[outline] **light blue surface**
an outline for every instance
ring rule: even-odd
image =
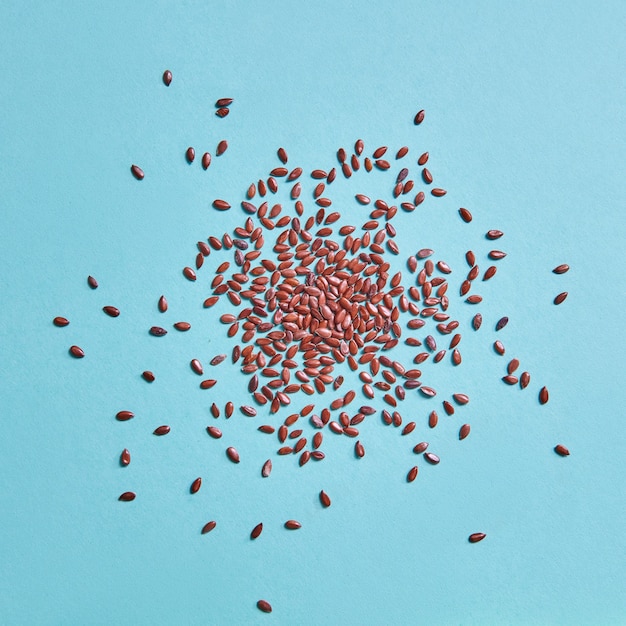
[[[1,319],[1,402],[0,622],[4,624],[425,624],[626,623],[623,369],[624,253],[624,2],[426,3],[245,2],[5,3],[0,6],[2,75],[0,87]],[[276,148],[285,146],[292,166],[331,168],[339,146],[349,149],[362,136],[368,153],[380,145],[411,147],[406,163],[417,176],[416,156],[429,149],[431,170],[448,194],[396,219],[403,259],[418,248],[431,247],[454,268],[452,294],[468,269],[462,255],[472,247],[483,271],[490,248],[507,250],[494,280],[480,285],[485,323],[477,334],[467,324],[473,311],[453,298],[462,333],[463,365],[422,368],[440,394],[432,403],[412,394],[401,411],[419,427],[406,439],[374,417],[359,427],[368,455],[356,462],[349,439],[325,434],[326,461],[299,469],[295,459],[275,458],[272,477],[260,479],[260,464],[276,450],[276,440],[255,431],[266,418],[218,420],[225,436],[218,442],[206,436],[210,402],[242,401],[246,384],[226,362],[214,391],[201,391],[187,361],[231,350],[217,315],[229,307],[201,308],[218,255],[213,253],[193,285],[180,276],[182,267],[193,262],[196,241],[240,223],[239,210],[221,215],[209,207],[215,197],[237,205],[249,183],[278,165]],[[329,193],[344,215],[367,215],[351,198],[357,192],[389,196],[391,174],[360,172],[349,181],[336,180]],[[533,374],[530,389],[509,388],[499,380],[513,355]],[[470,405],[444,417],[440,400],[457,390],[471,395]],[[443,460],[430,468],[410,450],[424,438]],[[191,321],[192,331],[150,338],[147,327]],[[204,172],[198,158],[225,137],[231,147]],[[215,118],[213,102],[226,95],[236,98],[228,118]],[[241,464],[231,465],[223,451],[231,443],[241,452]],[[436,430],[426,428],[427,413],[435,404],[441,418]],[[322,487],[332,496],[332,508],[322,511],[316,496]],[[482,235],[492,227],[507,233],[493,246]],[[124,446],[132,451],[132,465],[121,469],[117,459]],[[536,395],[542,383],[550,389],[551,401],[541,408]],[[139,494],[134,503],[117,503],[117,495],[130,488]],[[496,356],[490,346],[497,336],[507,346],[506,358]],[[457,429],[465,420],[473,425],[469,438],[459,443]],[[138,416],[123,425],[113,415],[126,407]],[[81,362],[66,355],[74,342],[87,351]],[[457,215],[460,205],[472,210],[474,221],[466,226]],[[408,486],[403,477],[417,460],[421,474]],[[271,617],[254,608],[259,597],[273,603]],[[128,172],[134,161],[147,172],[140,184]],[[55,315],[67,315],[71,326],[59,330],[50,323]],[[215,531],[203,537],[198,531],[210,518],[219,521]],[[503,314],[512,320],[496,337],[492,327]],[[303,522],[297,533],[281,528],[288,517]],[[100,312],[109,303],[123,310],[116,320]],[[266,529],[255,543],[247,536],[260,520]],[[191,497],[188,484],[202,475],[203,490]],[[573,452],[564,460],[551,451],[558,442]],[[487,540],[469,546],[467,535],[486,531]],[[171,306],[160,315],[155,303],[164,292]],[[150,432],[164,422],[173,428],[166,438]],[[199,156],[191,167],[183,159],[189,144]],[[573,269],[561,277],[550,270],[564,261]],[[550,304],[560,290],[570,295],[560,308]],[[158,378],[149,386],[138,375],[147,368]],[[175,75],[169,89],[160,80],[166,67]],[[428,114],[418,129],[412,116],[422,107]],[[92,292],[84,280],[96,275],[101,287]],[[306,206],[314,183],[304,177]],[[408,363],[414,351],[397,351]]]

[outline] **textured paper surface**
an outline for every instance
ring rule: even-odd
[[[109,6],[4,2],[2,8],[0,119],[1,254],[2,479],[0,621],[9,624],[252,624],[357,624],[620,623],[624,619],[624,434],[622,401],[624,280],[624,63],[622,2],[474,6],[459,2],[343,3],[119,3]],[[371,418],[359,427],[368,454],[355,461],[351,439],[325,434],[326,461],[298,469],[295,458],[275,458],[276,440],[255,431],[262,418],[219,419],[222,440],[207,437],[210,402],[242,401],[245,385],[232,365],[222,364],[214,391],[201,391],[187,363],[231,350],[216,313],[201,308],[217,253],[193,285],[180,272],[194,260],[196,241],[240,223],[240,211],[218,214],[209,204],[218,197],[237,205],[249,184],[277,166],[276,149],[284,145],[294,166],[331,168],[340,145],[350,150],[360,136],[369,152],[380,145],[411,147],[406,166],[417,176],[416,157],[428,149],[433,176],[449,194],[395,220],[403,258],[422,247],[432,248],[453,267],[456,283],[467,270],[463,254],[473,248],[482,272],[492,247],[507,251],[495,278],[481,286],[484,326],[477,334],[470,330],[468,305],[454,304],[461,323],[463,366],[453,369],[448,359],[429,370],[441,422],[435,431],[426,428],[433,403],[413,394],[401,413],[419,426],[409,438]],[[362,173],[332,185],[333,206],[363,222],[367,211],[354,202],[354,192],[379,197],[392,175]],[[533,374],[530,389],[509,388],[499,380],[513,355]],[[439,401],[459,390],[472,400],[448,419]],[[193,330],[153,339],[146,329],[189,320]],[[443,460],[431,468],[410,451],[423,438]],[[226,137],[231,147],[204,172],[198,160]],[[505,358],[493,353],[494,323],[505,314],[511,321],[497,336],[508,349]],[[214,116],[216,98],[236,98],[227,119]],[[87,356],[79,362],[66,354],[70,344],[82,345]],[[135,411],[135,420],[121,424],[113,418],[121,408]],[[550,403],[539,407],[536,394],[543,383],[550,389]],[[493,246],[483,237],[490,227],[507,233]],[[117,503],[118,494],[131,488],[139,495],[134,503]],[[125,446],[133,453],[130,467],[119,468],[118,457]],[[235,444],[243,460],[233,466],[223,452]],[[302,530],[288,533],[281,525],[290,517],[302,521]],[[70,318],[71,326],[59,330],[50,323],[57,314]],[[261,597],[275,606],[271,617],[255,609]],[[272,455],[273,476],[263,481],[260,466]],[[188,487],[196,476],[203,477],[202,491],[191,497]],[[147,173],[139,184],[128,171],[135,162]],[[561,442],[573,453],[563,460],[551,450]],[[405,473],[417,462],[420,476],[408,486]],[[415,128],[412,118],[421,107],[427,111],[423,126]],[[333,500],[325,511],[316,497],[323,488]],[[117,320],[102,314],[104,304],[121,308]],[[265,532],[251,543],[249,531],[262,520]],[[457,215],[462,205],[475,215],[468,226]],[[470,546],[468,534],[485,531],[487,540]],[[161,423],[173,427],[165,438],[150,434]],[[151,386],[138,377],[145,368],[158,375]],[[459,443],[458,427],[468,421],[471,436]],[[162,292],[171,304],[166,315],[156,309]],[[550,273],[561,262],[573,268],[563,277]],[[183,158],[188,145],[197,149],[192,167]],[[166,67],[175,76],[169,89],[160,80]],[[212,518],[218,527],[205,537],[199,531]],[[555,308],[552,298],[568,290],[568,301]],[[95,292],[85,285],[89,273],[101,283]],[[305,201],[312,206],[310,179],[305,178]]]

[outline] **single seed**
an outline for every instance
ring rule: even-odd
[[[69,351],[70,355],[74,357],[75,358],[83,358],[85,355],[83,349],[78,346],[74,345],[70,347]]]
[[[216,156],[220,156],[225,153],[228,148],[228,142],[225,140],[221,140],[218,144],[216,150]]]
[[[170,431],[170,427],[167,425],[164,425],[157,427],[153,432],[154,435],[161,436],[168,434]]]
[[[228,447],[226,451],[226,454],[229,459],[234,463],[239,463],[240,461],[240,457],[238,451],[233,447]]]
[[[439,463],[440,462],[440,458],[436,455],[432,453],[426,452],[425,454],[424,452],[424,457],[430,464],[435,465]]]
[[[414,119],[414,124],[417,125],[421,124],[423,121],[425,116],[425,112],[424,110],[420,110],[416,115]]]
[[[493,260],[498,260],[503,258],[507,255],[503,251],[493,250],[488,253],[488,257]]]
[[[529,372],[526,372],[526,371],[521,374],[520,379],[520,387],[523,389],[527,387],[530,381],[530,376]]]
[[[556,445],[554,449],[557,454],[563,457],[570,455],[569,449],[560,444]]]
[[[564,302],[568,295],[568,292],[563,292],[559,294],[554,298],[554,303],[555,305],[559,305],[563,302]]]
[[[272,612],[272,608],[269,602],[268,602],[264,600],[258,600],[257,603],[257,608],[263,612],[267,613],[271,613]]]
[[[132,164],[130,169],[133,176],[138,180],[143,180],[145,175],[143,170],[138,166],[134,164]]]
[[[426,442],[420,442],[413,448],[413,452],[416,454],[421,454],[427,449],[429,444]]]
[[[468,209],[464,208],[459,208],[459,213],[464,222],[469,223],[472,221],[472,215]]]
[[[545,386],[543,387],[542,387],[539,393],[539,401],[542,405],[547,403],[549,399],[549,394],[548,390]]]
[[[222,437],[222,433],[220,429],[216,427],[210,426],[206,428],[207,432],[212,438],[217,439],[218,439]]]
[[[481,541],[486,537],[486,533],[474,533],[470,535],[468,539],[470,543],[476,543]]]
[[[171,84],[172,80],[172,72],[169,70],[165,70],[162,77],[163,82],[165,86],[169,86]]]
[[[518,378],[514,376],[510,375],[506,375],[502,379],[506,384],[511,385],[516,385],[518,382]]]
[[[416,479],[418,472],[418,467],[414,465],[409,471],[407,475],[407,482],[412,482]]]
[[[159,337],[163,336],[167,334],[167,330],[161,327],[156,326],[152,326],[149,331],[151,335]]]
[[[520,363],[518,359],[512,359],[507,366],[507,371],[509,375],[513,374],[518,368],[520,364]]]
[[[301,524],[298,521],[294,520],[287,520],[284,525],[285,528],[291,530],[296,530],[301,528]]]
[[[221,98],[216,101],[215,106],[219,108],[219,107],[223,107],[230,106],[231,103],[232,105],[233,99],[234,98]]]
[[[486,234],[487,239],[493,240],[498,239],[503,236],[504,232],[497,230],[489,230]]]
[[[358,458],[363,458],[365,454],[365,450],[363,445],[362,445],[360,441],[355,442],[355,453]]]
[[[505,316],[505,317],[500,318],[496,324],[495,328],[496,332],[501,330],[508,324],[509,318]]]
[[[119,421],[127,421],[133,418],[134,418],[134,413],[130,411],[126,410],[121,410],[123,411],[119,411],[116,415],[116,419]]]
[[[96,279],[92,276],[88,276],[88,277],[87,281],[90,288],[93,289],[97,289],[98,287],[98,283]]]
[[[551,271],[556,274],[563,274],[569,271],[569,265],[565,264],[563,264],[556,267]]]
[[[128,449],[124,449],[121,454],[120,457],[120,464],[123,466],[127,466],[129,465],[131,461],[131,457],[130,453]]]
[[[213,201],[212,205],[215,209],[223,211],[231,208],[231,205],[226,201],[221,199],[217,199]]]
[[[69,320],[63,317],[55,317],[53,320],[53,324],[58,327],[64,327],[68,325],[69,325]]]
[[[163,294],[159,299],[158,304],[158,308],[160,312],[166,312],[168,308],[168,304],[167,300]]]
[[[136,498],[136,494],[133,492],[130,491],[122,493],[117,500],[127,502],[132,501]]]
[[[469,424],[465,424],[461,426],[459,433],[459,439],[462,440],[466,438],[469,435],[470,431],[470,426]]]
[[[272,461],[268,459],[264,464],[262,468],[262,477],[269,477],[270,474],[272,470]]]
[[[150,382],[148,383],[154,382],[155,379],[155,375],[150,371],[143,371],[142,376],[146,382]]]
[[[187,322],[178,322],[173,325],[176,330],[183,332],[188,331],[191,327],[191,325]]]
[[[319,495],[319,498],[321,503],[324,508],[326,508],[330,507],[331,503],[331,501],[328,495],[322,490]]]
[[[473,328],[477,331],[480,327],[482,323],[482,315],[479,313],[473,317],[472,324]]]
[[[194,161],[195,157],[195,151],[193,147],[189,147],[186,151],[186,157],[187,161],[191,164]]]
[[[214,521],[210,521],[204,525],[201,531],[201,534],[206,534],[212,531],[216,526],[216,522]]]
[[[261,534],[263,529],[263,525],[264,524],[260,523],[255,526],[251,532],[250,537],[252,540],[257,539]]]
[[[190,487],[190,491],[192,495],[198,492],[201,486],[202,481],[201,477],[199,477],[193,481]]]
[[[211,163],[211,155],[209,152],[205,152],[202,157],[202,166],[204,170],[208,169]]]
[[[498,354],[503,355],[505,354],[505,350],[504,346],[501,341],[497,341],[495,342],[494,343],[494,349]]]

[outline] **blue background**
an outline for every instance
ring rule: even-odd
[[[624,234],[624,2],[398,2],[386,7],[377,2],[135,2],[131,3],[5,2],[0,6],[2,77],[0,85],[1,405],[0,622],[10,624],[212,623],[348,624],[626,623],[623,386]],[[285,146],[292,166],[331,168],[339,145],[349,149],[362,136],[368,153],[380,145],[411,146],[407,166],[425,149],[431,152],[430,169],[448,194],[396,219],[403,258],[421,247],[431,247],[453,267],[456,286],[467,269],[462,255],[471,247],[484,270],[491,247],[507,250],[495,279],[481,286],[484,327],[476,334],[469,329],[470,307],[455,303],[463,334],[463,367],[424,368],[442,398],[461,390],[472,400],[431,432],[425,424],[432,402],[412,394],[401,411],[419,427],[408,439],[374,418],[360,427],[368,455],[356,462],[351,440],[325,435],[326,461],[298,468],[295,459],[274,458],[274,473],[263,481],[258,468],[275,450],[275,440],[255,432],[262,418],[219,420],[224,436],[218,443],[206,436],[210,402],[240,401],[245,388],[231,365],[222,364],[216,389],[201,392],[187,361],[231,350],[217,316],[226,306],[207,312],[201,305],[217,253],[194,285],[182,278],[181,268],[193,262],[196,241],[240,223],[240,211],[218,214],[209,205],[215,197],[238,203],[248,185],[277,165],[276,148]],[[365,215],[351,197],[359,190],[377,197],[389,188],[389,174],[360,175],[334,184],[331,197],[345,215]],[[443,459],[435,469],[417,459],[421,475],[408,486],[403,477],[416,460],[410,447],[425,438]],[[211,151],[225,137],[230,149],[205,171],[184,161],[186,146]],[[533,374],[530,389],[509,388],[499,380],[513,355]],[[192,331],[155,339],[145,329],[182,320],[192,322]],[[505,358],[493,354],[493,324],[504,314],[512,320],[498,335],[508,350]],[[231,114],[221,121],[213,113],[216,98],[234,96]],[[129,408],[138,416],[124,425],[113,420],[116,411]],[[243,461],[235,467],[222,451],[236,444]],[[322,511],[316,496],[321,488],[331,494],[332,508]],[[507,233],[495,246],[483,238],[489,227]],[[128,446],[134,458],[129,468],[119,468],[119,452]],[[536,393],[543,383],[550,389],[550,403],[539,407]],[[140,184],[127,171],[133,161],[147,172]],[[165,422],[173,427],[167,438],[154,437],[151,430]],[[460,205],[472,210],[474,221],[466,226],[457,215]],[[66,354],[74,342],[88,354],[81,362]],[[202,490],[192,497],[187,488],[196,475],[204,478]],[[271,617],[254,608],[259,597],[273,603]],[[140,494],[130,505],[115,501],[128,488]],[[70,318],[71,326],[59,330],[50,323],[57,314]],[[297,533],[281,528],[288,517],[304,523]],[[266,529],[255,543],[247,535],[260,520]],[[107,303],[123,310],[116,320],[101,313]],[[413,126],[413,115],[423,107],[428,114],[422,127]],[[472,423],[469,439],[457,441],[458,426]],[[164,316],[155,307],[162,292],[171,303]],[[558,442],[573,452],[563,460],[551,450]],[[467,535],[486,531],[487,540],[470,546]],[[564,261],[573,269],[561,277],[550,270]],[[204,537],[198,530],[211,518],[219,525]],[[175,75],[169,90],[160,81],[166,67]],[[149,386],[138,375],[147,368],[158,378]],[[568,290],[567,302],[555,308],[552,297]],[[84,279],[96,275],[101,288],[91,292]],[[408,362],[413,353],[403,347],[397,351]],[[305,198],[314,185],[305,177]]]

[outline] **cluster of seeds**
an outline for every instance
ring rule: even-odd
[[[451,282],[452,268],[444,259],[437,259],[433,249],[423,248],[406,256],[407,276],[390,270],[395,257],[401,254],[392,220],[399,211],[412,213],[430,197],[439,199],[447,194],[443,187],[433,187],[434,177],[428,168],[429,152],[420,152],[415,175],[403,164],[410,151],[406,145],[393,152],[384,145],[367,154],[363,140],[358,139],[351,154],[340,147],[335,167],[310,171],[314,187],[307,202],[303,167],[290,167],[286,149],[276,151],[280,164],[249,186],[240,205],[246,217],[231,233],[213,234],[198,242],[194,262],[181,271],[186,280],[196,282],[209,256],[225,255],[206,284],[203,305],[208,310],[225,297],[233,309],[219,318],[233,344],[230,359],[248,379],[249,404],[225,403],[223,414],[227,420],[237,411],[250,418],[264,413],[268,422],[257,427],[260,432],[277,438],[275,456],[297,456],[299,466],[324,459],[323,442],[327,433],[352,439],[356,460],[367,454],[358,426],[378,414],[383,424],[401,429],[401,436],[409,436],[423,426],[434,430],[440,420],[436,408],[431,408],[421,422],[404,420],[401,409],[405,402],[412,415],[411,393],[433,400],[439,394],[422,371],[448,358],[455,367],[464,362],[460,351],[462,323],[478,332],[484,320],[479,312],[465,321],[453,313],[456,298],[476,307],[483,299],[476,291],[481,273],[473,250],[465,253],[468,270],[454,286]],[[375,170],[392,173],[391,183],[381,197],[373,199],[363,193],[355,193],[356,208],[368,207],[369,214],[362,224],[347,223],[341,212],[332,209],[330,187],[338,177],[349,179],[362,168],[366,173]],[[520,360],[509,360],[503,382],[525,389],[531,383],[528,371],[516,376]],[[467,394],[457,391],[441,401],[441,409],[450,417],[471,401]],[[201,360],[193,357],[189,364],[203,390],[219,384],[219,377],[207,377]],[[440,463],[440,457],[423,441],[409,445],[431,467]],[[415,349],[412,365],[394,357],[394,349],[400,343]],[[229,114],[232,97],[216,100],[216,115],[221,118]],[[286,185],[289,207],[271,200]],[[489,261],[497,263],[507,254],[494,248],[485,255]],[[211,205],[220,212],[231,209],[231,202],[216,198]],[[240,463],[240,454],[232,445],[224,451],[230,462]],[[153,337],[165,337],[168,329],[155,324],[147,330]],[[482,274],[483,282],[495,277],[498,265],[490,264]],[[120,423],[135,418],[131,410],[120,410],[115,417]],[[206,428],[209,437],[219,441],[223,432],[212,424]],[[459,441],[468,438],[471,424],[463,422],[458,431]],[[125,468],[132,461],[129,449],[122,450],[119,463]],[[494,229],[484,234],[487,241],[499,240],[505,233]],[[188,487],[191,494],[199,492],[203,479],[197,476]],[[271,457],[259,468],[263,478],[271,476]],[[225,353],[209,359],[213,369],[229,358]],[[181,320],[172,326],[181,333],[191,330],[190,323]],[[329,494],[322,490],[318,496],[323,509],[331,505]],[[140,166],[131,165],[131,173],[138,181],[146,177]],[[418,464],[406,473],[406,482],[413,483],[418,475]],[[474,219],[467,208],[457,210],[464,224]],[[158,298],[157,310],[163,314],[169,309],[166,297]],[[300,394],[311,398],[301,409],[292,409]],[[78,359],[86,356],[82,347],[71,346],[69,353]],[[250,533],[251,540],[259,539],[264,525],[259,522]],[[222,416],[222,408],[213,402],[209,410],[215,420]],[[115,318],[121,313],[115,306],[104,306],[103,313]],[[510,320],[504,316],[494,324],[494,332],[500,332]],[[131,502],[137,495],[130,490],[119,495],[119,501]],[[301,522],[288,519],[283,526],[289,530],[301,529]],[[213,519],[202,526],[201,535],[213,531],[217,523]],[[497,339],[492,346],[498,355],[505,355],[504,343]],[[195,160],[195,148],[189,146],[184,155],[189,164]],[[539,392],[539,404],[548,402],[548,390],[544,385]],[[267,613],[273,609],[267,601],[259,600],[256,607]],[[468,539],[473,544],[485,538],[485,533],[471,533]],[[168,424],[152,431],[158,437],[171,432]],[[229,144],[223,139],[214,154],[223,156]],[[140,375],[148,383],[155,381],[155,373],[146,370]],[[212,157],[207,151],[202,158],[202,167],[208,170]],[[562,457],[570,454],[560,443],[553,450]],[[59,328],[70,324],[65,317],[52,320]],[[350,385],[338,370],[355,373]],[[166,87],[173,81],[170,70],[162,76]],[[415,115],[415,126],[424,122],[424,110]],[[567,264],[553,269],[557,275],[569,271]],[[91,275],[87,282],[93,290],[99,285]],[[561,304],[568,293],[557,295],[554,304]],[[364,404],[355,401],[359,392],[368,400]]]

